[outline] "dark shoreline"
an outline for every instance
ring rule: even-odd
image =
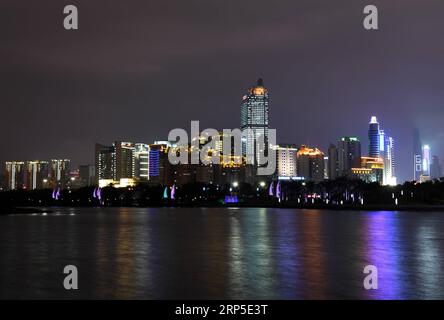
[[[52,211],[48,210],[44,210],[40,208],[34,207],[0,207],[0,215],[4,215],[21,214],[25,214],[44,213],[49,213]]]

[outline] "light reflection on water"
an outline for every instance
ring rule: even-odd
[[[47,215],[13,215],[0,217],[0,298],[196,299],[407,299],[411,298],[432,299],[444,298],[443,250],[444,246],[444,213],[322,211],[314,210],[243,208],[235,210],[216,208],[199,209],[195,208],[172,209],[168,208],[57,208]],[[63,266],[75,264],[79,270],[79,291],[67,291],[63,289]],[[362,286],[364,265],[377,265],[379,274],[379,290],[367,291]]]

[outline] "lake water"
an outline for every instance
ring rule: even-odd
[[[0,298],[119,299],[357,299],[444,299],[444,212],[373,212],[246,208],[237,209],[219,208],[52,208],[52,213],[45,214],[0,216]],[[63,267],[74,264],[79,270],[79,289],[67,291],[63,286]],[[378,290],[365,290],[363,286],[363,269],[367,264],[378,267]]]

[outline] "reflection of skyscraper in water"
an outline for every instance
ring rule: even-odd
[[[241,111],[241,126],[240,128],[242,132],[242,153],[255,163],[257,163],[261,153],[266,150],[258,150],[257,146],[257,142],[262,135],[265,148],[268,149],[269,110],[268,103],[268,92],[263,83],[263,79],[259,79],[256,86],[250,87],[248,94],[242,98]]]

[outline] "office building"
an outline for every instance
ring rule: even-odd
[[[241,124],[240,128],[242,132],[242,149],[243,155],[247,157],[249,163],[257,164],[261,153],[268,151],[268,140],[269,118],[269,105],[268,90],[264,87],[263,80],[259,79],[256,86],[250,87],[248,94],[242,97],[241,112]],[[265,150],[259,150],[258,147],[257,142],[260,136],[263,136]]]
[[[334,180],[338,178],[339,176],[338,169],[339,171],[338,160],[338,150],[335,144],[331,143],[330,144],[328,150],[328,176],[330,180]]]
[[[414,129],[413,140],[413,166],[414,170],[413,175],[413,179],[418,182],[421,180],[422,172],[422,144],[420,138],[420,134],[418,129]]]
[[[381,184],[383,183],[384,173],[384,162],[382,158],[378,157],[374,158],[375,157],[361,157],[361,163],[360,167],[352,168],[352,176],[353,178],[362,180],[368,183],[372,183],[375,182]]]
[[[115,170],[114,179],[116,181],[120,181],[120,179],[130,179],[134,178],[135,174],[135,166],[134,155],[135,147],[134,143],[130,142],[123,142],[117,141],[114,143],[115,155],[115,162],[114,166]]]
[[[383,174],[382,185],[396,185],[397,181],[395,173],[395,160],[394,139],[391,137],[385,134],[384,130],[380,129],[380,125],[375,116],[372,116],[370,121],[368,134],[369,140],[369,158],[378,158],[382,159],[383,165]]]
[[[328,156],[324,156],[324,179],[327,180],[329,179],[329,168],[328,170],[329,162],[329,158]]]
[[[369,125],[368,135],[369,141],[369,157],[371,157],[376,158],[380,156],[380,127],[376,116],[372,116]]]
[[[142,182],[150,180],[149,179],[149,144],[137,143],[135,144],[134,153],[134,167],[135,165],[134,172],[135,172],[134,176],[137,180]]]
[[[351,177],[351,169],[359,167],[361,163],[361,143],[357,137],[342,137],[338,142],[337,153],[338,177]]]
[[[50,163],[47,161],[33,160],[35,161],[26,161],[26,178],[25,180],[26,188],[32,190],[39,189],[43,189],[51,187],[54,183],[51,184],[50,178],[50,174],[51,170]],[[62,177],[62,171],[58,174]]]
[[[79,168],[79,178],[80,182],[79,183],[81,187],[91,186],[95,185],[95,166],[89,165],[80,165]]]
[[[395,186],[397,183],[395,172],[395,155],[394,138],[386,136],[382,129],[380,135],[381,139],[380,156],[383,160],[384,166],[383,181],[383,185],[390,185]]]
[[[95,156],[96,184],[98,184],[100,179],[101,180],[114,181],[115,173],[115,150],[114,146],[108,146],[96,143],[95,148]]]
[[[442,177],[443,176],[441,167],[440,163],[439,158],[438,156],[433,156],[432,158],[432,162],[430,168],[430,173],[431,179],[438,179]]]
[[[426,144],[422,146],[422,173],[420,177],[420,182],[425,182],[430,180],[431,178],[430,174],[431,156],[430,146]]]
[[[25,179],[26,181],[26,175],[25,162],[21,161],[7,161],[5,165],[5,174],[6,188],[9,190],[13,190],[26,188]]]
[[[149,144],[149,180],[151,183],[165,185],[172,185],[174,182],[173,168],[168,159],[168,154],[169,148],[174,147],[170,142],[164,141],[157,141],[153,144]]]
[[[50,170],[49,179],[50,187],[54,188],[60,186],[60,187],[64,187],[68,181],[69,179],[70,160],[68,159],[53,159],[51,160],[50,161]]]
[[[297,152],[297,175],[303,178],[308,181],[320,182],[324,180],[324,153],[316,148],[310,148],[303,145]]]
[[[277,171],[277,177],[288,177],[292,178],[297,176],[297,148],[293,146],[275,146],[276,153]]]

